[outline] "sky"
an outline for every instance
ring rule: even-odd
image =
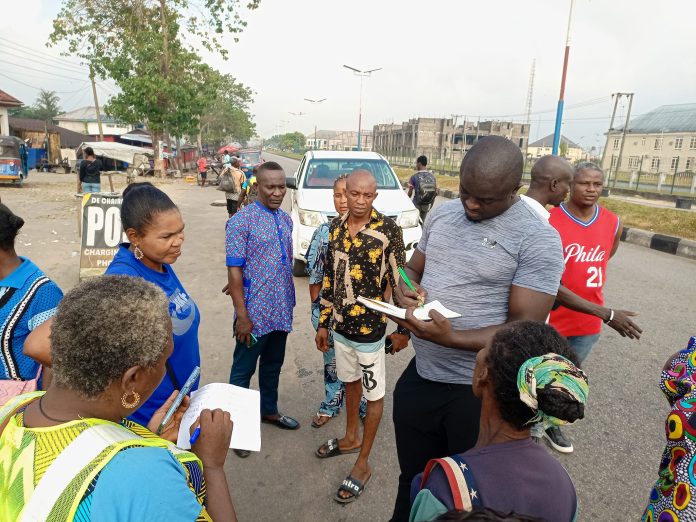
[[[381,68],[363,82],[362,111],[363,129],[371,129],[374,124],[400,122],[419,116],[499,119],[524,122],[532,61],[536,61],[531,118],[531,140],[551,134],[559,93],[570,0],[428,0],[262,0],[258,10],[242,13],[248,24],[238,43],[226,36],[229,60],[203,52],[204,59],[223,73],[230,73],[256,92],[252,110],[260,137],[297,130],[309,135],[315,130],[357,130],[361,80],[342,65],[346,64],[361,70]],[[696,40],[693,36],[696,2],[688,0],[575,0],[571,28],[563,135],[589,148],[603,146],[613,106],[612,92],[635,92],[632,118],[662,105],[696,102]],[[59,58],[58,50],[43,47],[53,20],[60,7],[60,0],[25,0],[4,5],[3,13],[19,22],[0,31],[0,88],[31,105],[40,87],[59,92],[63,109],[70,110],[92,103],[86,71],[69,58]],[[103,102],[118,89],[111,81],[101,80],[97,89]],[[617,122],[625,118],[628,105],[623,100],[617,111]],[[319,106],[303,100],[327,98]]]

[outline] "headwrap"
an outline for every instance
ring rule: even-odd
[[[559,391],[582,404],[586,403],[589,390],[587,375],[569,360],[564,357],[554,353],[550,353],[542,356],[533,357],[524,362],[518,370],[517,383],[521,401],[531,408],[535,415],[527,424],[542,422],[545,427],[569,424],[566,420],[559,419],[539,410],[537,396],[538,389],[551,388]]]

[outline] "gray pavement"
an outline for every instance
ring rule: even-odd
[[[567,430],[575,445],[575,453],[558,457],[572,476],[580,497],[580,520],[638,520],[656,476],[664,437],[664,420],[668,407],[657,386],[660,369],[668,356],[683,347],[691,334],[696,303],[693,287],[696,276],[696,262],[623,243],[610,265],[605,293],[610,306],[641,312],[638,320],[646,333],[640,342],[626,340],[605,326],[602,339],[586,362],[591,390],[587,418]],[[330,499],[352,465],[354,455],[319,461],[313,451],[328,438],[341,435],[345,424],[342,415],[317,431],[308,424],[322,397],[322,358],[314,346],[306,278],[296,278],[297,305],[280,386],[280,410],[302,421],[302,428],[292,433],[262,424],[262,451],[243,460],[230,453],[225,467],[240,521],[387,521],[391,513],[398,472],[391,415],[393,386],[414,353],[411,348],[389,358],[385,415],[373,452],[373,479],[357,503],[342,507]],[[212,188],[201,189],[178,180],[163,186],[180,207],[186,223],[187,236],[183,254],[175,266],[178,276],[199,305],[202,316],[200,334],[204,382],[227,381],[232,355],[232,301],[219,292],[226,280],[224,261],[224,239],[225,209],[209,205],[221,195]],[[28,255],[65,289],[76,283],[78,260],[71,253],[76,251],[72,195],[45,202],[33,220],[28,220],[24,237],[34,246],[19,245],[20,254]],[[2,193],[3,202],[22,215],[20,205],[26,208],[29,193],[11,189]],[[266,154],[266,159],[277,160],[291,174],[299,162]],[[36,239],[51,228],[57,231],[47,242]],[[52,237],[61,241],[51,245]]]

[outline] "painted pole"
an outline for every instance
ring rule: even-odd
[[[570,0],[570,9],[568,21],[566,44],[565,49],[561,85],[559,98],[556,115],[554,134],[552,153],[554,155],[558,155],[561,136],[561,129],[564,104],[564,97],[566,78],[570,47],[570,32],[574,0]]]

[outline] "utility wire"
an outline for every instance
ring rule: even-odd
[[[43,70],[30,67],[5,60],[0,59],[0,62],[6,63],[15,66],[19,67],[24,69],[31,70],[58,77],[72,80],[81,81],[85,78],[78,78],[66,76],[61,74],[53,73]]]

